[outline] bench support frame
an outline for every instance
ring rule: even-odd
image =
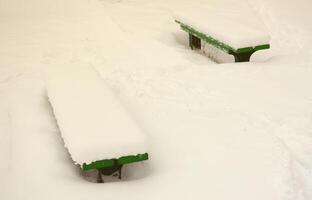
[[[250,58],[255,51],[244,52],[242,53],[237,53],[230,51],[229,54],[233,55],[235,59],[235,62],[249,62],[250,60]]]
[[[201,39],[189,33],[189,45],[192,50],[197,49],[201,49]]]
[[[118,159],[114,160],[114,165],[110,167],[106,167],[100,168],[97,169],[98,173],[98,176],[97,183],[104,183],[104,178],[103,180],[102,175],[104,175],[111,176],[109,175],[117,176],[116,174],[118,171],[118,177],[120,181],[122,177],[122,169],[123,165],[118,163]]]
[[[144,153],[144,154],[131,155],[120,157],[116,159],[108,159],[95,161],[89,164],[85,163],[81,165],[80,164],[81,169],[85,171],[95,169],[98,173],[98,177],[97,182],[99,183],[103,183],[104,181],[102,178],[102,174],[105,175],[112,175],[118,172],[118,178],[120,179],[122,178],[122,174],[121,170],[123,166],[123,165],[132,163],[144,161],[149,159],[149,157],[148,153]]]

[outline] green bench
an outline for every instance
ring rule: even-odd
[[[201,43],[202,41],[207,43],[225,52],[234,56],[235,60],[235,62],[248,62],[250,59],[251,55],[255,52],[259,50],[269,49],[270,48],[270,44],[263,44],[251,47],[247,47],[241,48],[236,49],[206,34],[196,30],[190,26],[181,22],[177,20],[174,21],[179,24],[182,30],[186,31],[189,35],[189,45],[191,49],[201,49]]]
[[[131,155],[118,158],[99,160],[88,164],[86,163],[80,166],[82,170],[86,171],[91,170],[97,170],[98,172],[98,178],[97,182],[99,183],[103,183],[104,181],[102,178],[102,174],[105,175],[110,175],[114,174],[118,171],[118,178],[121,179],[122,177],[121,170],[123,166],[123,165],[138,162],[144,161],[149,159],[149,157],[148,153],[144,153],[144,154]]]

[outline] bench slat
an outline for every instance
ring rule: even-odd
[[[115,162],[113,161],[117,160],[117,163],[121,165],[137,162],[148,160],[149,157],[147,152],[144,154],[133,155],[125,156],[121,157],[117,159],[111,159],[99,160],[91,163],[89,164],[85,163],[80,167],[84,170],[98,169],[110,167],[114,166]]]

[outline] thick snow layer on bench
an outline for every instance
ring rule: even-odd
[[[90,67],[67,67],[62,68],[55,68],[46,70],[46,81],[48,97],[50,101],[66,147],[67,147],[72,158],[77,164],[90,163],[97,160],[116,158],[123,156],[134,155],[146,152],[146,140],[144,135],[135,122],[120,103],[118,99],[106,85],[94,69]]]
[[[236,49],[266,44],[269,44],[270,40],[270,36],[264,24],[256,17],[254,12],[252,12],[251,8],[241,2],[230,0],[213,0],[215,1],[210,1],[200,6],[189,6],[186,8],[175,13],[175,19],[193,28],[198,31],[206,34]]]

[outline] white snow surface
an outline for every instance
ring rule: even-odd
[[[202,2],[200,6],[189,6],[180,10],[176,11],[175,19],[195,29],[195,30],[205,34],[236,49],[247,47],[252,47],[270,43],[270,36],[268,31],[259,17],[253,11],[245,1],[227,0],[211,0],[206,2]]]
[[[47,69],[46,74],[46,85],[48,97],[53,109],[53,111],[65,144],[74,162],[81,165],[84,163],[91,163],[98,160],[117,158],[125,156],[141,154],[147,152],[146,145],[146,139],[143,133],[134,120],[123,107],[107,85],[103,81],[96,71],[91,66],[81,66],[69,67],[68,66],[56,67]]]
[[[245,1],[253,12],[263,21],[272,38],[270,51],[256,52],[250,63],[216,64],[200,53],[189,50],[187,35],[172,21],[174,12],[189,7],[197,8],[210,2],[202,0],[156,0],[152,1],[142,0],[74,0],[57,1],[59,6],[48,0],[29,0],[23,5],[17,0],[0,0],[0,176],[0,200],[53,200],[74,199],[78,200],[104,198],[117,200],[122,199],[212,199],[225,200],[230,199],[251,200],[312,200],[312,51],[311,0],[286,1],[280,0],[251,0]],[[75,66],[92,66],[99,72],[102,78],[147,136],[150,158],[148,162],[129,165],[124,168],[124,182],[96,184],[85,181],[78,172],[65,148],[45,91],[44,68]]]

